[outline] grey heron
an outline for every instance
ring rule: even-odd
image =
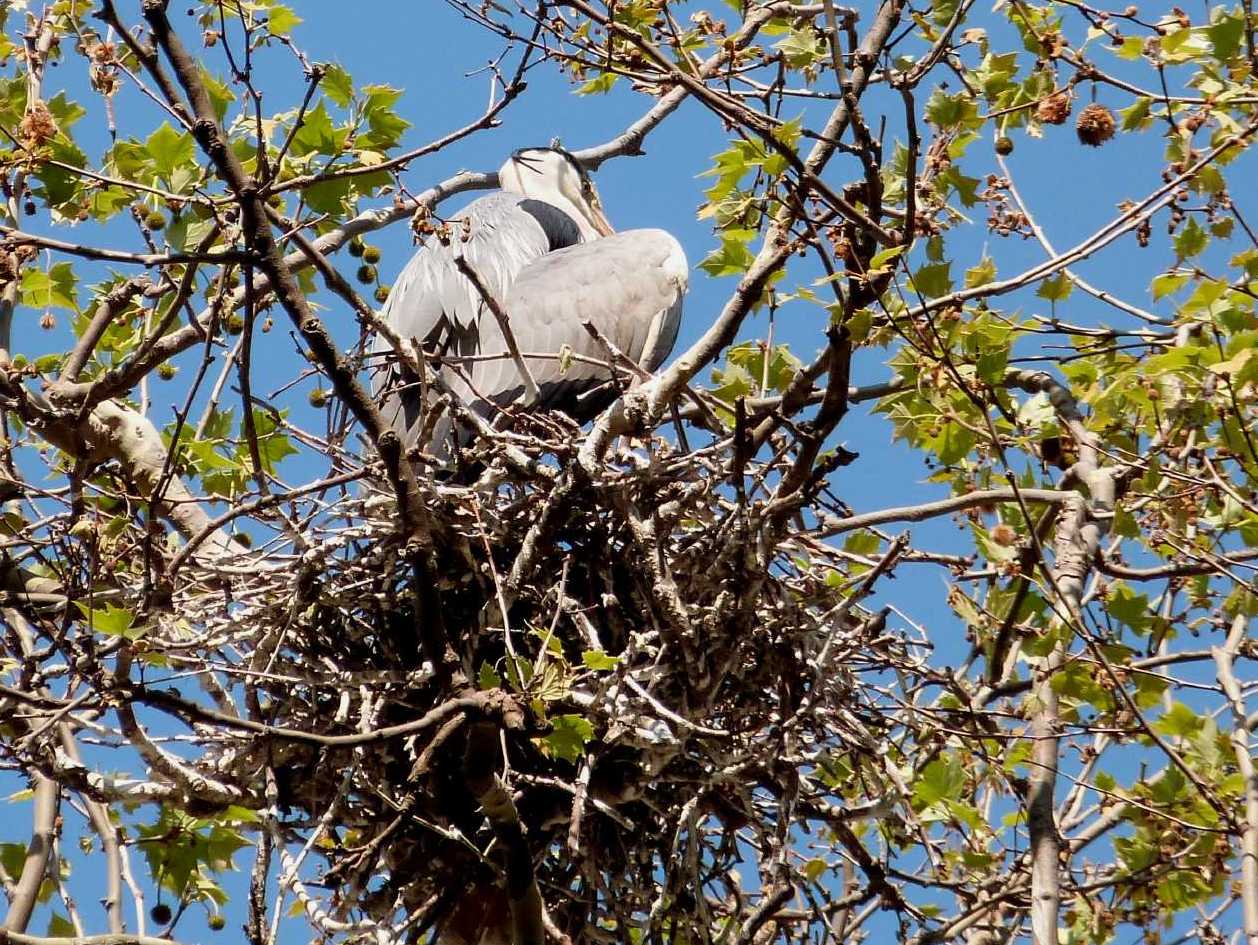
[[[560,409],[580,420],[591,419],[617,396],[605,349],[582,324],[591,322],[607,342],[649,372],[662,365],[676,341],[689,269],[677,239],[659,228],[615,232],[603,212],[597,191],[586,170],[566,151],[555,147],[520,149],[499,170],[500,191],[479,198],[449,220],[447,240],[429,238],[399,275],[382,311],[382,319],[401,338],[417,342],[448,390],[486,420],[508,405]],[[420,445],[444,463],[452,436],[466,443],[468,431],[458,431],[447,415],[425,423],[419,380],[388,355],[390,343],[378,338],[373,349],[388,365],[376,373],[375,390],[388,421],[402,433],[408,445]],[[499,318],[504,317],[510,331],[503,332]],[[420,444],[423,430],[433,430]]]

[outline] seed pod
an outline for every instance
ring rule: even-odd
[[[216,913],[209,916],[207,920],[208,927],[213,931],[220,931],[224,929],[226,925],[226,920],[221,914]]]
[[[32,105],[28,107],[19,126],[19,135],[24,144],[30,148],[37,148],[54,138],[58,131],[57,125],[47,106],[41,101],[37,101]]]
[[[993,542],[1002,547],[1010,547],[1017,543],[1018,537],[1014,528],[1006,523],[998,523],[990,529],[989,535]]]
[[[153,231],[160,231],[165,227],[167,222],[165,217],[159,212],[154,210],[145,216],[144,225],[149,229]]]
[[[1060,91],[1040,100],[1037,106],[1037,118],[1046,124],[1059,125],[1065,123],[1071,112],[1071,97],[1068,91]]]
[[[995,139],[994,146],[995,152],[1001,156],[1006,156],[1012,153],[1014,149],[1014,142],[1007,136],[1003,135]]]
[[[377,246],[365,245],[362,252],[362,258],[364,262],[373,265],[378,263],[381,258],[381,251]]]
[[[377,276],[377,272],[374,266],[365,264],[357,269],[356,277],[360,283],[369,284],[375,281]]]
[[[227,318],[225,323],[227,332],[232,335],[238,335],[242,333],[244,326],[244,321],[243,317],[237,314],[230,314]]]
[[[158,365],[157,370],[158,376],[163,380],[170,380],[174,378],[178,370],[176,366],[167,361]]]
[[[328,392],[319,388],[312,389],[308,396],[308,401],[311,406],[317,409],[325,406],[328,400]]]
[[[365,249],[365,245],[360,237],[355,237],[350,240],[348,247],[349,254],[353,257],[358,258],[363,256]]]
[[[386,285],[378,285],[373,296],[378,304],[383,304],[387,301],[391,287]]]
[[[1114,116],[1105,106],[1094,103],[1087,106],[1080,114],[1077,120],[1076,129],[1079,140],[1082,144],[1093,147],[1099,147],[1114,136],[1116,128],[1116,121]]]
[[[153,922],[163,926],[170,921],[172,917],[172,911],[169,905],[162,903],[157,903],[150,911],[150,916]]]

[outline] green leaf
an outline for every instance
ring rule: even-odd
[[[1221,15],[1206,31],[1211,47],[1212,55],[1222,62],[1230,60],[1240,49],[1240,41],[1244,31],[1244,21],[1242,16]],[[1222,7],[1215,7],[1216,14],[1220,11]]]
[[[1185,273],[1171,273],[1167,272],[1153,278],[1150,288],[1153,300],[1156,301],[1177,292],[1188,283],[1190,276]]]
[[[610,671],[621,663],[620,657],[611,655],[603,651],[587,650],[582,652],[582,661],[586,667],[597,672]]]
[[[135,616],[131,611],[108,603],[101,609],[93,608],[82,601],[75,601],[76,605],[88,621],[93,631],[110,636],[118,636],[130,640],[140,639],[148,629],[144,626],[134,627]]]
[[[734,276],[743,276],[756,258],[747,245],[748,237],[743,236],[743,231],[731,232],[722,233],[720,248],[712,252],[699,264],[701,269],[713,277]]]
[[[984,255],[979,263],[965,271],[964,282],[964,288],[974,288],[988,284],[995,280],[996,272],[996,266],[991,257]]]
[[[482,661],[478,673],[478,679],[477,684],[479,689],[483,691],[501,688],[502,684],[502,678],[494,669],[492,665],[486,661]]]
[[[1008,347],[998,345],[985,348],[978,356],[975,367],[976,372],[981,379],[991,384],[997,384],[1003,379],[1007,365],[1010,352]]]
[[[338,178],[314,184],[306,188],[303,193],[307,203],[314,211],[336,215],[345,214],[350,209],[349,200],[354,190],[355,181],[350,178]]]
[[[28,268],[22,273],[22,303],[27,306],[38,309],[61,308],[78,312],[76,285],[77,278],[70,262],[60,262],[55,264],[46,272],[42,269]]]
[[[338,106],[344,108],[349,106],[353,99],[353,85],[350,73],[342,66],[338,64],[327,64],[324,68],[324,76],[321,83],[321,88],[328,99]]]
[[[195,165],[195,144],[190,133],[176,131],[169,122],[165,122],[145,140],[143,147],[153,169],[160,177],[169,182],[174,171],[178,168],[185,168],[189,165]]]
[[[884,270],[887,264],[897,259],[904,253],[907,248],[905,245],[897,245],[879,251],[872,257],[869,264],[869,268],[871,272]]]
[[[1208,53],[1210,48],[1210,42],[1206,30],[1199,28],[1182,28],[1163,36],[1160,41],[1162,57],[1168,63],[1184,63]]]
[[[1062,271],[1057,274],[1041,281],[1036,291],[1036,296],[1055,302],[1064,301],[1069,297],[1073,289],[1073,285],[1066,272]]]
[[[929,298],[936,298],[944,295],[952,290],[952,281],[950,273],[951,262],[943,262],[922,266],[912,276],[913,285],[916,291]]]
[[[1216,219],[1210,223],[1209,230],[1212,236],[1222,239],[1226,239],[1230,237],[1234,227],[1235,221],[1234,217],[1225,217]]]
[[[212,106],[219,122],[223,122],[231,105],[236,101],[236,93],[231,86],[202,67],[200,71],[202,81],[210,98]]]
[[[1138,594],[1121,581],[1116,581],[1110,587],[1110,592],[1106,596],[1106,612],[1114,619],[1126,625],[1139,634],[1145,634],[1149,628],[1150,617],[1149,608],[1149,594]]]
[[[254,407],[253,418],[259,456],[265,472],[272,474],[276,472],[279,464],[283,459],[298,452],[280,425],[287,411],[282,411],[278,419],[269,411]],[[245,468],[252,469],[252,457],[248,442],[241,442],[237,448],[237,459]]]
[[[1174,701],[1170,710],[1164,713],[1161,718],[1154,722],[1153,726],[1159,733],[1173,737],[1194,735],[1200,728],[1204,722],[1203,718],[1181,702]]]
[[[853,532],[845,541],[843,546],[845,551],[866,557],[875,554],[882,547],[882,539],[876,534],[872,532]]]
[[[59,913],[53,912],[49,920],[46,933],[49,937],[60,938],[73,938],[76,934],[75,926],[66,918]]]
[[[385,85],[369,85],[362,88],[365,98],[363,108],[363,112],[367,120],[368,130],[365,134],[360,134],[357,141],[358,147],[386,151],[396,145],[405,131],[410,127],[410,123],[398,115],[395,108],[396,104],[403,94],[401,90]]]
[[[983,120],[979,115],[977,101],[965,91],[950,95],[938,87],[928,100],[925,110],[927,120],[942,130],[976,130],[982,126]]]
[[[302,125],[293,136],[290,151],[294,156],[303,156],[314,153],[330,156],[339,154],[349,132],[335,127],[327,111],[325,102],[322,98],[314,108],[307,110],[302,119]]]
[[[87,109],[75,102],[67,98],[65,92],[63,91],[57,93],[52,99],[47,101],[47,106],[62,133],[67,133],[71,127],[87,114]]]
[[[740,397],[750,396],[758,385],[758,379],[754,378],[746,368],[736,364],[729,364],[723,368],[712,368],[713,394],[727,403],[732,404]]]
[[[584,754],[584,745],[594,737],[594,726],[582,716],[571,714],[557,716],[552,720],[553,731],[545,737],[545,744],[553,755],[569,762],[574,762]]]
[[[619,77],[616,73],[606,72],[599,75],[585,83],[576,90],[577,94],[581,95],[604,94],[610,91]]]
[[[1174,246],[1178,260],[1189,259],[1201,253],[1209,243],[1209,238],[1206,232],[1196,221],[1194,217],[1189,217],[1187,222],[1174,239]]]
[[[270,8],[267,24],[268,30],[272,35],[288,37],[294,28],[302,22],[302,18],[296,15],[292,9],[286,6],[277,5]]]
[[[521,656],[515,657],[507,656],[506,662],[507,677],[513,689],[522,692],[527,688],[534,675],[534,666],[531,660]]]
[[[814,858],[807,861],[803,866],[801,871],[805,877],[809,882],[818,883],[829,867],[828,863],[824,859]]]
[[[1004,545],[994,541],[988,529],[974,523],[971,528],[977,546],[986,558],[994,564],[1006,564],[1015,560],[1018,555],[1018,548],[1013,545]]]
[[[1122,59],[1129,60],[1137,60],[1143,53],[1143,39],[1138,35],[1124,37],[1122,44],[1116,47],[1107,43],[1105,47]]]
[[[1121,119],[1121,130],[1126,131],[1137,131],[1146,128],[1151,122],[1150,114],[1152,99],[1145,97],[1139,97],[1129,106],[1118,111]]]
[[[966,773],[955,755],[950,754],[935,759],[929,763],[912,786],[914,806],[928,807],[941,801],[960,800],[966,781]]]
[[[764,345],[760,343],[750,342],[737,345],[729,350],[726,356],[727,364],[745,369],[749,377],[754,380],[757,387],[763,379],[766,383],[768,389],[784,392],[802,368],[802,363],[790,351],[788,345],[775,345],[770,353],[766,366]]]
[[[946,466],[955,464],[968,455],[977,441],[975,434],[959,423],[944,421],[941,425],[941,432],[927,442],[928,447],[936,453],[941,464]]]
[[[1202,279],[1192,293],[1182,304],[1180,308],[1182,313],[1188,314],[1206,310],[1225,293],[1228,287],[1225,282],[1208,279]]]
[[[987,617],[973,600],[956,586],[951,586],[947,595],[947,601],[950,607],[965,624],[970,628],[978,630],[984,629],[988,623]]]
[[[0,864],[10,876],[20,876],[26,856],[26,845],[18,843],[0,843]]]
[[[963,174],[954,163],[943,170],[937,175],[940,191],[945,194],[955,192],[964,207],[973,207],[977,201],[977,189],[982,182],[977,178]]]
[[[789,66],[798,69],[813,65],[826,56],[826,41],[819,37],[810,23],[805,27],[791,30],[790,34],[775,44],[774,48],[782,52]]]

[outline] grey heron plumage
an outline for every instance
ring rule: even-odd
[[[661,365],[676,342],[688,272],[684,251],[672,236],[659,228],[613,232],[589,175],[571,155],[555,147],[516,151],[499,172],[501,190],[474,201],[449,221],[452,236],[445,242],[430,238],[397,278],[381,316],[400,337],[418,342],[447,387],[484,418],[511,404],[561,409],[581,420],[592,417],[615,397],[606,352],[582,325],[591,322],[614,347],[650,372]],[[388,358],[388,368],[376,373],[375,387],[388,420],[414,444],[425,427],[418,380]],[[436,420],[424,448],[444,459],[453,427],[447,415]],[[485,294],[505,313],[513,338],[530,375],[524,378]],[[388,356],[389,343],[379,338],[375,353]],[[467,267],[478,276],[480,288],[467,276]]]

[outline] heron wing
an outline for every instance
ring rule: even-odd
[[[479,290],[460,270],[456,259],[461,255],[491,295],[501,303],[521,269],[542,255],[581,240],[579,229],[566,213],[544,202],[505,193],[493,193],[475,201],[451,219],[448,243],[431,237],[397,277],[381,314],[385,322],[404,339],[417,339],[428,354],[467,356],[479,354],[481,322],[494,319],[485,309]],[[373,374],[373,387],[378,394],[387,388],[393,392],[384,399],[386,419],[404,431],[412,431],[419,419],[419,398],[414,379],[388,364],[386,356]],[[372,352],[384,356],[391,350],[387,340],[377,338]]]
[[[557,356],[565,345],[575,354],[605,362],[607,354],[582,325],[590,321],[608,341],[648,371],[659,367],[674,347],[689,273],[683,249],[671,235],[655,228],[624,232],[551,252],[528,264],[520,273],[507,296],[506,312],[521,353],[545,356],[526,359],[545,406],[559,407],[579,417],[590,417],[614,396],[608,368],[576,360],[564,370]],[[521,400],[525,387],[513,360],[503,358],[479,363],[473,375],[475,389],[482,396],[500,405]],[[481,353],[501,353],[508,350],[497,324],[482,323]],[[582,395],[606,385],[606,396],[591,399]]]

